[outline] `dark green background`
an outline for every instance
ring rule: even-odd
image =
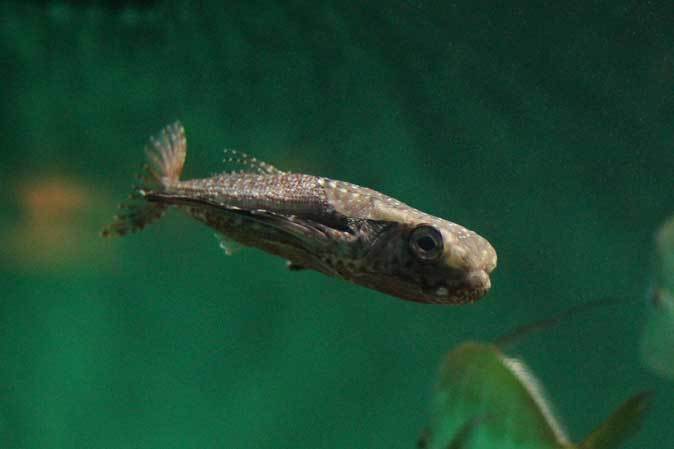
[[[558,328],[533,336],[517,348],[541,379],[574,440],[583,436],[629,394],[647,387],[656,391],[654,408],[641,434],[625,447],[674,448],[674,386],[649,374],[639,363],[638,342],[651,270],[652,232],[674,209],[674,10],[670,2],[613,1],[591,2],[406,2],[265,2],[194,5],[184,2],[114,3],[4,2],[0,7],[0,155],[0,230],[4,249],[0,256],[0,447],[22,448],[413,448],[426,419],[430,391],[441,356],[461,340],[494,338],[519,324],[560,312],[570,305],[609,296],[633,301],[583,315]],[[463,224],[490,239],[500,255],[492,292],[480,303],[463,307],[437,307],[405,302],[311,272],[288,273],[282,260],[249,249],[227,258],[208,229],[174,213],[138,236],[102,241],[95,235],[127,192],[147,138],[175,118],[183,121],[189,138],[186,177],[201,177],[222,170],[223,147],[245,150],[284,169],[342,179],[375,188],[429,212]],[[85,200],[71,221],[77,236],[55,255],[32,235],[20,187],[54,175],[79,185]]]

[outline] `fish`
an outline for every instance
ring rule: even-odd
[[[270,164],[238,151],[229,150],[229,160],[245,165],[245,170],[224,172],[207,178],[181,180],[187,149],[185,130],[179,121],[162,129],[146,148],[147,164],[130,201],[121,205],[122,210],[102,233],[105,237],[122,236],[140,230],[162,217],[169,207],[174,207],[214,229],[225,243],[234,242],[241,246],[256,248],[287,260],[292,271],[309,269],[406,300],[432,304],[467,304],[484,297],[491,287],[491,274],[497,263],[496,251],[486,239],[461,225],[424,213],[378,191],[347,182],[317,176],[282,171]]]
[[[656,234],[655,245],[655,273],[654,284],[650,290],[650,304],[642,334],[640,344],[641,358],[647,368],[654,373],[665,379],[674,380],[674,216],[661,226]]]
[[[544,393],[542,385],[529,369],[523,360],[506,355],[497,344],[483,342],[467,341],[458,345],[450,351],[442,363],[432,400],[430,425],[424,430],[418,446],[424,449],[485,449],[489,448],[510,449],[609,449],[618,447],[626,440],[637,432],[650,405],[651,393],[646,391],[640,392],[627,399],[601,424],[579,443],[572,443]]]

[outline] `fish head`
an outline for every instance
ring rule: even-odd
[[[349,245],[355,247],[363,269],[357,269],[343,276],[359,284],[405,299],[425,303],[462,304],[476,301],[485,295],[491,287],[490,274],[496,266],[496,252],[486,239],[460,225],[423,212],[377,191],[337,181],[324,180],[322,184],[328,203],[335,213],[348,218],[356,227],[353,240],[349,240]],[[361,258],[363,249],[366,255]]]
[[[393,223],[380,234],[370,249],[368,257],[371,262],[363,283],[370,287],[404,299],[425,303],[452,304],[463,304],[476,301],[484,296],[491,288],[490,274],[496,266],[497,258],[495,250],[488,241],[474,232],[453,223],[434,217],[425,217],[425,220]]]

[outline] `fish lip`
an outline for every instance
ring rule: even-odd
[[[424,290],[419,292],[422,299],[415,299],[416,301],[437,304],[452,304],[456,305],[473,303],[481,299],[489,292],[490,288],[485,288],[471,289],[465,288],[448,290],[446,295],[437,294],[438,289],[447,288],[442,286],[439,286],[433,289]]]
[[[463,304],[475,302],[485,296],[491,290],[491,280],[487,271],[479,269],[467,272],[462,279],[443,283],[437,284],[431,288],[424,289],[423,294],[428,297],[432,297],[432,302],[443,304]]]
[[[426,293],[422,295],[422,299],[416,298],[412,300],[419,302],[442,305],[462,305],[474,303],[481,299],[488,293],[489,289],[484,289],[480,290],[462,290],[453,292],[451,295],[445,296],[440,296]]]
[[[454,299],[453,304],[465,304],[472,303],[476,302],[484,297],[489,292],[490,288],[482,288],[480,289],[464,290],[459,293]]]
[[[471,290],[465,297],[465,301],[462,303],[472,303],[477,301],[483,298],[490,290],[490,288],[481,288],[483,289]]]
[[[464,282],[470,287],[467,288],[474,290],[484,290],[488,291],[491,287],[491,280],[489,275],[486,270],[478,269],[479,270],[474,270],[466,274]]]
[[[471,270],[463,276],[434,283],[423,285],[417,283],[403,282],[397,277],[380,273],[353,273],[349,280],[356,283],[398,298],[419,303],[445,305],[460,305],[472,303],[478,301],[488,293],[491,287],[491,282],[487,273],[474,275],[478,279],[466,282],[466,279]],[[437,290],[444,287],[447,291],[446,295],[438,295]]]

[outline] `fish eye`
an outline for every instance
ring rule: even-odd
[[[443,241],[442,236],[436,228],[428,225],[420,225],[411,232],[409,239],[409,245],[412,252],[416,257],[423,261],[432,261],[437,259],[443,252]]]

